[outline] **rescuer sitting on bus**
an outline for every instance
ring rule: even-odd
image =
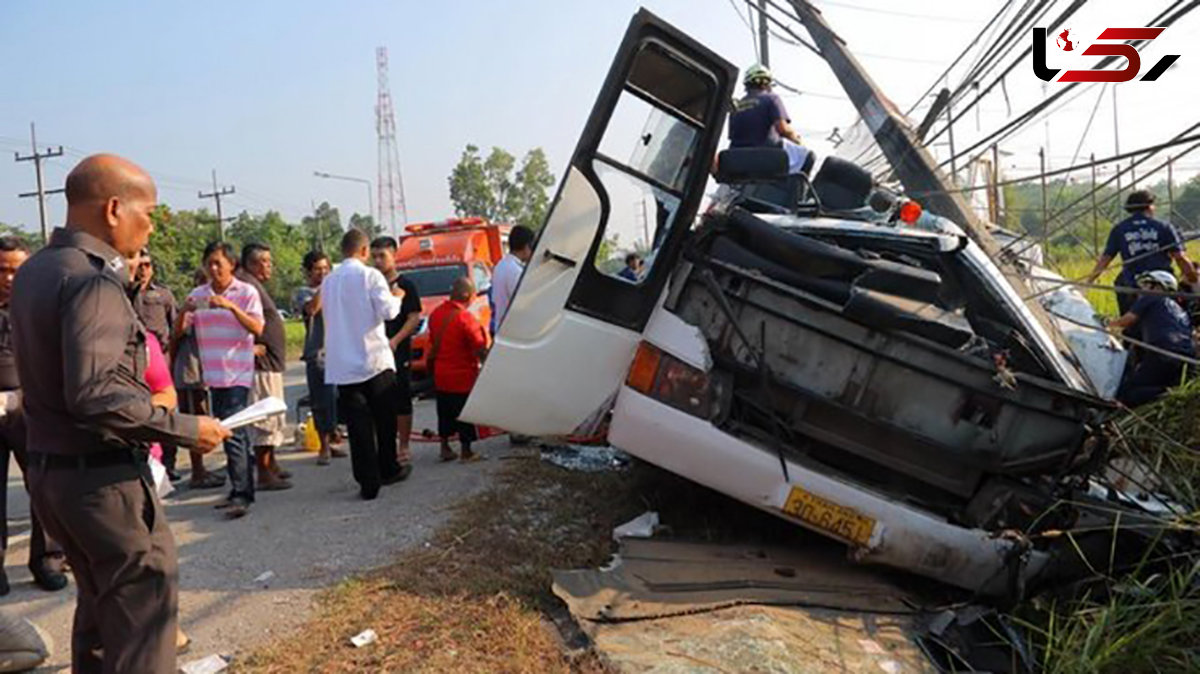
[[[1127,373],[1119,388],[1116,396],[1119,401],[1130,407],[1135,407],[1149,402],[1161,396],[1167,389],[1180,383],[1185,362],[1176,356],[1194,359],[1195,353],[1190,318],[1175,298],[1169,295],[1144,293],[1138,296],[1126,313],[1109,323],[1109,328],[1120,328],[1127,332],[1130,327],[1137,327],[1141,340],[1153,349],[1144,349],[1132,370]],[[1138,274],[1135,280],[1139,288],[1160,293],[1173,293],[1178,291],[1178,283],[1170,271],[1154,270]]]
[[[806,173],[811,168],[815,158],[812,152],[802,146],[800,135],[792,128],[790,119],[780,97],[772,91],[773,77],[770,71],[762,65],[756,64],[747,69],[743,79],[747,95],[734,103],[734,109],[729,120],[729,139],[731,148],[760,147],[781,147],[788,153],[790,174]]]

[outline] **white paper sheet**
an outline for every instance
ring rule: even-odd
[[[284,401],[276,397],[269,397],[255,403],[241,411],[221,420],[221,425],[228,429],[232,430],[256,423],[278,414],[286,414],[287,406]]]

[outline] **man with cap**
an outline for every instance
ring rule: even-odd
[[[1175,298],[1167,294],[1178,291],[1177,281],[1169,271],[1154,270],[1138,274],[1135,281],[1140,289],[1150,291],[1137,297],[1127,312],[1107,325],[1127,331],[1136,326],[1140,340],[1148,344],[1153,349],[1144,349],[1133,368],[1127,373],[1116,394],[1117,400],[1130,407],[1136,407],[1156,399],[1169,388],[1180,383],[1185,361],[1177,357],[1194,358],[1195,352],[1190,318]]]
[[[1191,283],[1196,282],[1196,270],[1193,264],[1187,257],[1182,239],[1174,226],[1154,218],[1154,195],[1146,190],[1137,190],[1130,193],[1126,200],[1125,209],[1131,215],[1110,230],[1105,247],[1085,281],[1091,283],[1104,272],[1116,256],[1121,256],[1122,268],[1114,283],[1115,287],[1132,289],[1137,287],[1136,279],[1140,273],[1159,270],[1171,273],[1171,260],[1176,262],[1184,279]],[[1117,292],[1119,314],[1126,314],[1137,298],[1136,293]]]
[[[802,173],[810,169],[815,159],[814,155],[802,145],[801,136],[791,127],[791,121],[781,98],[772,91],[773,76],[769,69],[756,63],[745,71],[743,81],[747,95],[734,102],[734,109],[730,116],[728,133],[731,148],[760,147],[781,147],[788,153],[790,173]]]
[[[79,585],[72,637],[72,672],[172,674],[176,669],[178,571],[175,545],[149,474],[146,449],[151,442],[171,442],[209,452],[232,434],[215,419],[181,414],[153,404],[144,376],[148,360],[146,332],[129,302],[127,259],[135,256],[149,242],[158,193],[152,180],[141,168],[115,155],[95,155],[82,160],[66,177],[67,225],[54,231],[46,246],[22,265],[14,281],[11,305],[14,345],[28,436],[29,484],[33,505],[48,533],[61,544]]]

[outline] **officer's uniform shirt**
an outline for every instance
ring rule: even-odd
[[[29,446],[42,453],[71,455],[139,447],[154,441],[191,445],[198,436],[198,418],[153,405],[145,377],[148,355],[144,328],[137,317],[127,296],[128,273],[124,258],[108,244],[84,232],[59,228],[54,231],[47,245],[22,265],[14,281],[11,314],[18,374],[23,389]]]
[[[143,289],[139,289],[133,296],[132,301],[135,312],[138,316],[147,330],[155,335],[163,349],[167,349],[171,339],[174,324],[178,313],[176,300],[170,290],[153,281]]]

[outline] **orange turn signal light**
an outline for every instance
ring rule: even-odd
[[[657,348],[647,342],[643,341],[639,345],[629,372],[626,383],[631,388],[649,396],[652,391],[663,353]]]
[[[922,206],[914,201],[907,201],[900,207],[899,214],[900,220],[907,224],[912,225],[919,219],[923,212]]]

